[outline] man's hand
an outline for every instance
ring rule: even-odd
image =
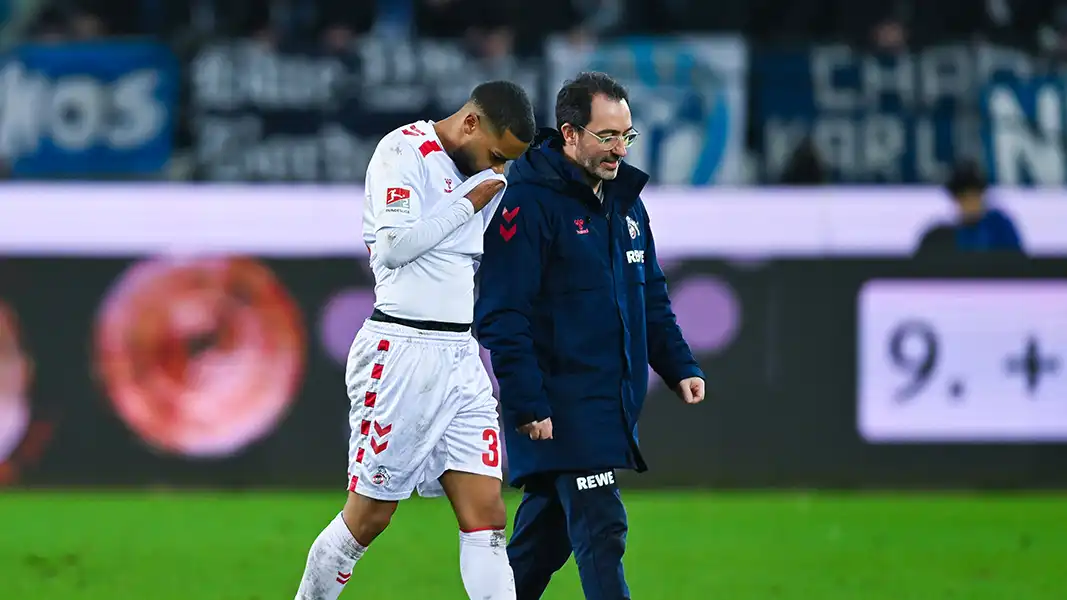
[[[474,208],[476,213],[483,209],[495,196],[504,186],[504,182],[495,179],[480,183],[465,197],[470,201]]]
[[[519,432],[529,436],[531,440],[543,440],[552,439],[553,435],[551,417],[546,419],[529,423],[518,428]]]
[[[705,394],[705,381],[699,377],[691,377],[681,381],[675,391],[682,400],[688,404],[697,404],[704,400]]]

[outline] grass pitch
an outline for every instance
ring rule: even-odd
[[[1062,600],[1067,592],[1067,496],[836,495],[632,492],[625,495],[631,523],[626,567],[634,598],[641,600]],[[27,600],[287,600],[293,598],[310,542],[339,509],[345,494],[8,492],[0,495],[0,598]],[[447,501],[415,499],[402,504],[393,523],[360,563],[342,599],[465,599],[458,572],[458,538]],[[554,578],[545,600],[574,600],[583,598],[573,562]],[[508,496],[511,509],[519,498]]]

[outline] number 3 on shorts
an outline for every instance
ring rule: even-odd
[[[494,468],[499,466],[500,459],[498,434],[496,430],[491,428],[486,428],[483,432],[482,437],[484,441],[488,442],[488,451],[482,453],[482,458],[483,462],[486,466]]]

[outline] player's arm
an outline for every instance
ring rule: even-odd
[[[503,184],[491,181],[480,185],[465,197],[461,196],[449,202],[441,202],[429,210],[423,210],[426,204],[423,195],[424,165],[418,152],[405,144],[399,144],[394,148],[386,151],[371,183],[371,197],[377,222],[374,251],[381,263],[389,269],[396,269],[412,262],[437,245],[471,218],[490,201]]]
[[[514,423],[526,424],[552,417],[533,340],[532,329],[533,307],[541,291],[542,275],[550,242],[550,228],[538,202],[530,196],[530,186],[517,186],[507,191],[486,232],[480,274],[479,298],[475,310],[475,324],[480,343],[490,351],[493,369],[499,385],[502,409]]]
[[[646,214],[644,221],[644,233],[647,237],[645,252],[646,274],[645,296],[648,350],[650,367],[673,389],[683,380],[693,377],[705,377],[684,338],[671,305],[665,276],[658,262],[652,231]]]

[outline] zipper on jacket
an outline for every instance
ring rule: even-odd
[[[622,370],[619,386],[619,399],[620,415],[627,444],[627,462],[636,466],[638,450],[635,446],[632,429],[637,423],[632,423],[628,413],[626,400],[627,384],[630,372],[627,354],[626,334],[627,324],[622,309],[619,297],[616,269],[616,259],[622,260],[615,252],[614,222],[615,208],[614,204],[608,206],[605,200],[607,211],[609,265],[611,269],[613,287],[612,294],[620,324],[620,355]]]
[[[626,343],[626,321],[619,299],[617,271],[615,246],[614,225],[614,204],[609,205],[605,200],[605,208],[607,208],[608,248],[609,264],[612,275],[612,295],[620,325],[619,339],[620,359],[622,368],[619,391],[620,393],[619,400],[624,422],[629,426],[629,417],[626,407],[625,391],[629,372]],[[631,437],[627,430],[627,438]]]
[[[611,270],[613,287],[612,292],[613,299],[620,324],[620,359],[622,360],[623,372],[628,373],[627,365],[628,361],[626,355],[626,322],[619,299],[617,274],[616,255],[614,245],[615,240],[614,235],[614,205],[607,206],[607,201],[604,201],[607,209],[608,245],[609,266]]]

